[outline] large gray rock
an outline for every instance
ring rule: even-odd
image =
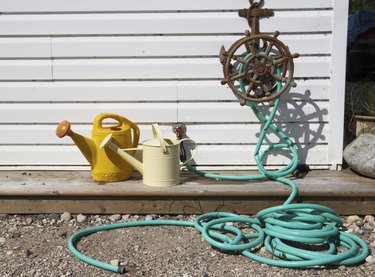
[[[355,171],[363,175],[368,177],[375,178],[375,134],[366,133],[361,135],[357,138],[345,148],[344,153],[344,158],[350,167]]]

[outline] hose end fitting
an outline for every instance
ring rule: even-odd
[[[124,274],[127,272],[124,266],[118,266],[117,271],[117,273]]]

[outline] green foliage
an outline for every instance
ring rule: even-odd
[[[368,90],[363,96],[361,100],[361,103],[363,107],[366,111],[368,116],[375,116],[375,84],[371,84],[371,85]]]
[[[349,11],[350,15],[351,14],[355,12],[360,10],[371,9],[375,9],[375,1],[373,0],[350,0]]]

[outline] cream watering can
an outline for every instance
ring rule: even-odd
[[[146,140],[142,142],[142,148],[137,148],[121,149],[117,144],[112,141],[112,134],[108,135],[100,144],[100,148],[104,148],[107,147],[111,149],[143,175],[143,184],[150,186],[164,187],[176,185],[180,183],[180,173],[181,167],[194,158],[196,154],[196,143],[192,140],[188,138],[177,140],[164,139],[159,128],[158,124],[153,124],[152,128],[154,139]],[[180,162],[180,142],[188,140],[193,141],[195,150],[193,155],[188,160],[183,163]],[[126,152],[134,150],[143,150],[142,157],[143,163]]]

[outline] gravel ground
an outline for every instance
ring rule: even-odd
[[[300,270],[279,268],[258,263],[242,256],[219,252],[208,245],[194,228],[165,226],[139,227],[113,230],[97,233],[82,239],[78,244],[78,249],[91,257],[107,262],[118,263],[125,266],[128,271],[124,276],[180,276],[184,277],[193,276],[209,277],[214,276],[375,276],[375,261],[370,259],[362,264],[354,266],[341,266],[333,268],[318,267]],[[1,276],[117,276],[119,275],[86,264],[74,257],[67,249],[67,243],[68,237],[78,230],[90,227],[121,221],[129,221],[144,220],[146,216],[130,215],[86,215],[88,216],[63,214],[17,215],[0,215],[0,268]],[[375,250],[375,221],[373,216],[361,217],[352,216],[343,218],[348,231],[358,235],[366,241],[371,251]],[[167,216],[147,215],[147,219],[161,219],[194,220],[195,216]]]

